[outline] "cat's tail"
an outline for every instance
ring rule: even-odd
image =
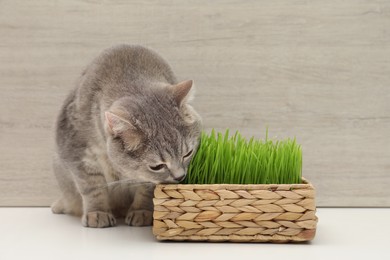
[[[59,199],[51,205],[51,209],[54,214],[64,214],[65,212],[65,210],[63,200],[61,197],[60,199]]]
[[[74,199],[70,201],[63,198],[60,198],[55,202],[51,205],[51,209],[54,214],[69,214],[77,216],[81,216],[82,214],[82,204],[81,199],[77,198],[74,198]]]

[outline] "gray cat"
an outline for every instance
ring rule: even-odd
[[[120,45],[106,50],[91,63],[83,73],[76,87],[65,100],[56,124],[56,154],[54,162],[54,171],[63,196],[51,206],[53,212],[82,216],[82,225],[89,227],[107,227],[115,225],[117,217],[125,217],[126,224],[135,226],[152,225],[152,201],[154,185],[158,183],[177,183],[185,177],[188,165],[198,146],[201,129],[201,118],[188,103],[192,96],[192,80],[178,83],[169,65],[157,54],[149,49],[140,46]]]

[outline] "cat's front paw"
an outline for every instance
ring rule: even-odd
[[[82,225],[86,227],[101,228],[115,226],[116,222],[116,220],[114,216],[110,213],[101,211],[96,211],[94,212],[89,212],[83,215],[82,220]]]
[[[153,212],[149,210],[132,210],[127,213],[127,215],[125,221],[126,224],[132,226],[150,226],[152,225],[153,217]]]

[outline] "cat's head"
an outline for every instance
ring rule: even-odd
[[[142,182],[163,183],[173,183],[181,181],[185,177],[189,163],[198,148],[201,131],[201,118],[188,103],[192,96],[193,90],[193,81],[186,81],[172,86],[158,86],[149,88],[141,95],[130,97],[124,97],[116,101],[105,114],[105,128],[107,136],[107,147],[108,155],[114,166],[121,174],[120,178]]]

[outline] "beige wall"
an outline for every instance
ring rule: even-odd
[[[323,206],[390,206],[390,134],[390,1],[356,1],[293,1],[289,0],[273,1],[107,1],[43,0],[29,1],[1,0],[0,8],[0,205],[49,205],[59,193],[51,172],[50,160],[55,116],[62,101],[85,65],[102,49],[117,43],[138,43],[154,48],[170,62],[180,79],[194,79],[197,86],[197,97],[194,105],[203,117],[206,129],[238,129],[248,136],[264,137],[266,125],[270,130],[270,135],[278,137],[296,136],[303,147],[304,159],[304,175],[318,187],[318,205]]]

